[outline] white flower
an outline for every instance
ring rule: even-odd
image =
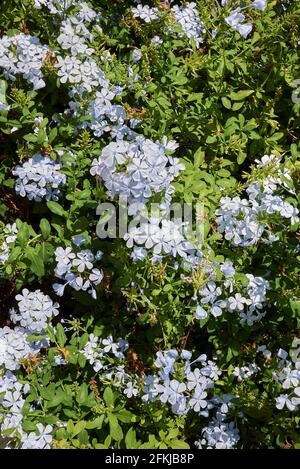
[[[205,388],[207,384],[208,380],[207,379],[201,372],[199,368],[195,368],[195,369],[187,374],[186,377],[188,381],[187,385],[187,389],[190,390],[194,390],[192,389],[198,390],[201,388]]]
[[[103,272],[98,269],[92,269],[92,273],[89,276],[89,280],[95,285],[99,285],[104,277]]]
[[[254,0],[251,5],[252,6],[262,11],[264,11],[266,9],[267,5],[267,0]]]
[[[295,405],[287,394],[282,394],[276,398],[276,408],[280,410],[282,410],[284,407],[285,405],[290,411],[296,410],[296,407],[298,406]]]
[[[37,424],[38,434],[32,432],[28,434],[24,433],[21,439],[21,449],[49,449],[53,438],[51,433],[53,430],[53,428],[50,424],[45,427],[40,423]]]
[[[44,198],[47,200],[58,200],[61,192],[58,188],[66,183],[66,176],[60,171],[62,166],[48,157],[46,157],[39,153],[37,153],[21,166],[17,166],[12,172],[13,175],[18,176],[15,188],[16,192],[22,197],[26,197],[30,200],[40,201]]]
[[[63,247],[58,247],[55,251],[56,261],[59,263],[65,264],[66,265],[70,263],[75,257],[75,255],[72,250],[72,248],[68,247],[65,249],[61,248]]]
[[[127,382],[126,389],[125,388],[124,393],[127,397],[128,398],[134,397],[138,395],[138,389],[134,388],[133,384],[130,381],[128,384]]]
[[[49,51],[48,47],[41,45],[38,38],[22,33],[12,36],[3,36],[0,40],[0,68],[3,69],[5,78],[12,80],[15,80],[17,75],[21,75],[27,81],[33,85],[33,89],[37,90],[44,87],[45,83],[43,79],[42,69],[46,56]]]
[[[247,304],[251,304],[251,301],[243,297],[240,293],[236,293],[234,297],[229,297],[228,300],[228,308],[233,311],[237,310],[238,311],[243,311],[244,309],[244,305]]]
[[[202,20],[200,19],[196,4],[195,2],[189,2],[181,6],[177,5],[171,6],[171,11],[173,14],[177,23],[182,27],[183,33],[179,36],[186,35],[189,39],[193,39],[195,41],[196,47],[199,47],[201,42],[203,42],[203,37],[205,30]]]
[[[30,293],[28,289],[23,289],[21,294],[17,294],[16,299],[18,302],[19,314],[13,308],[10,312],[11,319],[15,324],[19,322],[21,326],[31,331],[38,332],[42,332],[47,326],[51,319],[59,314],[58,307],[59,307],[58,303],[53,303],[51,299],[48,295],[44,295],[40,290],[36,290]]]
[[[199,294],[204,297],[201,299],[201,303],[204,304],[209,303],[213,303],[217,297],[221,295],[221,288],[217,287],[214,281],[209,281],[204,289],[199,291]]]
[[[207,401],[205,400],[207,396],[207,392],[198,390],[200,391],[196,391],[189,401],[189,406],[196,412],[198,412],[206,407],[207,407]]]
[[[135,18],[139,18],[143,20],[147,23],[149,23],[154,20],[156,20],[159,18],[157,14],[159,9],[155,8],[151,8],[147,5],[137,5],[137,7],[133,8],[132,11],[133,15]]]
[[[203,308],[198,304],[196,308],[196,312],[195,315],[196,319],[201,320],[206,319],[208,315],[207,311],[203,310],[205,309]]]

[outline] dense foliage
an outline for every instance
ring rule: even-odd
[[[14,448],[299,448],[300,369],[299,346],[300,301],[299,278],[300,238],[299,224],[300,146],[300,5],[298,0],[219,0],[180,1],[78,0],[2,0],[0,7],[0,219],[0,430],[2,446]],[[193,217],[189,224],[172,216],[173,204],[192,207]],[[126,200],[129,225],[122,231],[124,212],[121,199]],[[112,201],[118,210],[110,211]]]

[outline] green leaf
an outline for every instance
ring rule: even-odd
[[[86,422],[86,429],[99,429],[99,431],[102,427],[103,423],[105,417],[104,414],[91,421]]]
[[[56,137],[58,132],[56,126],[54,129],[53,127],[49,133],[48,140],[48,142],[51,144],[54,140]]]
[[[26,251],[26,255],[27,259],[29,259],[31,263],[30,268],[33,273],[37,276],[40,277],[44,276],[45,272],[44,267],[44,263],[42,257],[40,256],[39,249],[40,245],[36,248],[34,248],[30,246],[28,246]]]
[[[189,449],[190,447],[188,443],[182,440],[172,440],[170,445],[172,449]]]
[[[227,109],[231,109],[231,101],[226,97],[222,97],[221,99],[223,106]]]
[[[72,436],[72,434],[74,430],[74,424],[72,420],[68,420],[67,425],[67,430],[70,436],[71,434]]]
[[[81,432],[86,428],[86,422],[84,421],[80,421],[76,423],[72,432],[72,437],[76,436],[77,435]]]
[[[80,350],[82,350],[88,341],[89,339],[89,335],[88,333],[84,333],[80,338],[79,342],[79,346]]]
[[[28,135],[24,135],[23,138],[25,140],[28,142],[36,143],[37,141],[37,136],[34,134],[26,134]]]
[[[208,136],[206,140],[206,143],[211,144],[211,143],[215,143],[217,141],[217,137],[214,135],[210,136]]]
[[[68,435],[67,434],[66,430],[63,428],[61,428],[56,431],[55,437],[57,440],[61,440],[66,439]]]
[[[232,110],[235,111],[236,111],[242,108],[244,104],[243,102],[235,102],[232,107]]]
[[[125,441],[126,449],[135,449],[137,448],[136,433],[134,429],[132,428],[130,428],[127,433],[125,437]]]
[[[17,246],[18,247],[13,248],[10,253],[9,257],[9,261],[10,263],[15,261],[18,258],[22,251],[21,247]]]
[[[64,209],[59,203],[52,201],[48,201],[47,204],[48,207],[51,212],[60,216],[64,216],[65,217],[67,216],[67,212]]]
[[[22,423],[22,428],[27,432],[35,432],[37,428],[36,425],[36,423],[24,419]]]
[[[202,148],[203,147],[199,147],[196,152],[195,151],[194,158],[195,166],[200,167],[204,163],[205,157],[205,153]]]
[[[56,327],[56,335],[58,344],[62,347],[65,345],[66,341],[66,337],[63,326],[59,323],[58,323]]]
[[[281,139],[284,135],[284,133],[282,132],[275,132],[272,136],[268,137],[268,141],[275,142]]]
[[[46,240],[50,237],[49,236],[51,231],[51,227],[50,224],[47,219],[43,218],[40,222],[40,227],[42,235],[45,241]]]
[[[247,97],[253,94],[254,92],[254,90],[241,90],[237,92],[238,93],[233,92],[229,95],[230,97],[233,101],[241,101],[245,99]]]
[[[106,387],[104,391],[103,396],[105,402],[107,406],[113,406],[114,404],[114,395],[112,389],[108,387]]]
[[[21,227],[18,227],[17,239],[21,247],[25,247],[27,243],[29,240],[30,235],[29,232],[29,228],[27,224],[28,223],[22,223]]]
[[[88,397],[88,388],[86,383],[82,383],[79,389],[79,391],[76,395],[76,399],[79,404],[84,404],[84,403]]]
[[[63,390],[59,390],[51,399],[47,404],[47,407],[50,408],[56,407],[61,404],[64,400],[65,398],[65,394]]]
[[[117,418],[114,414],[110,413],[108,415],[109,426],[110,428],[110,435],[114,440],[119,441],[123,439],[123,433],[122,429],[119,424]]]
[[[89,435],[88,433],[85,429],[83,430],[78,434],[78,438],[81,445],[83,446],[88,444],[89,440]]]
[[[247,156],[247,154],[245,153],[240,152],[237,158],[237,160],[238,164],[242,164],[245,160]]]
[[[115,414],[120,421],[124,423],[130,423],[132,421],[132,417],[135,415],[130,412],[125,409],[124,409],[119,412]]]
[[[86,364],[86,360],[87,361],[85,357],[81,352],[78,356],[78,363],[81,368],[84,368]]]

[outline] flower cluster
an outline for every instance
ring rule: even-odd
[[[40,290],[36,290],[30,293],[28,289],[23,289],[22,294],[18,294],[15,299],[18,301],[18,305],[19,313],[14,309],[10,310],[10,317],[13,323],[15,324],[19,323],[24,328],[37,333],[42,332],[47,326],[51,319],[59,314],[58,307],[59,307],[58,303],[53,303],[51,299],[48,295],[44,295]]]
[[[89,340],[81,351],[83,355],[93,367],[94,371],[97,372],[101,370],[105,371],[109,370],[110,366],[110,357],[113,356],[120,360],[125,358],[124,352],[128,349],[128,342],[125,340],[120,338],[114,341],[112,336],[107,336],[109,337],[103,339],[94,335],[95,334],[89,334]],[[123,369],[116,369],[119,374],[115,372],[115,376],[119,382],[123,379],[124,373]],[[110,376],[106,376],[112,378],[112,372]]]
[[[135,260],[143,260],[147,255],[147,249],[151,249],[153,255],[152,259],[156,261],[161,261],[163,255],[186,258],[188,253],[193,251],[191,243],[187,241],[184,235],[184,223],[180,220],[172,221],[153,216],[147,222],[143,223],[138,227],[130,227],[129,232],[124,235],[127,248],[132,248],[135,242],[139,246],[144,245],[145,247],[136,247],[133,251],[131,257]]]
[[[94,88],[100,86],[101,82],[103,78],[103,74],[94,60],[90,58],[82,61],[74,56],[69,56],[63,57],[59,56],[56,65],[58,75],[62,84],[68,82],[72,84],[81,85],[84,90],[90,91]]]
[[[200,298],[200,302],[195,298],[197,302],[196,313],[196,319],[202,320],[207,318],[209,313],[215,317],[221,316],[223,311],[234,312],[238,314],[240,319],[240,323],[250,326],[264,317],[266,313],[262,311],[266,300],[267,291],[270,287],[268,281],[261,277],[256,277],[251,274],[246,274],[245,277],[246,286],[238,286],[234,278],[235,272],[232,262],[228,261],[221,264],[216,262],[210,264],[204,260],[199,264],[198,269],[205,269],[206,280],[203,286],[197,293]],[[239,291],[235,293],[234,289],[245,290],[243,295]]]
[[[113,138],[121,139],[124,137],[133,138],[134,133],[127,125],[123,125],[127,117],[125,110],[121,105],[111,103],[116,95],[116,91],[110,87],[109,81],[103,78],[101,81],[101,90],[96,92],[94,98],[89,101],[88,107],[86,114],[89,118],[85,120],[80,124],[79,128],[90,128],[96,137],[100,137],[105,133],[110,132]],[[80,116],[82,111],[82,106],[80,97],[72,93],[73,100],[69,104],[73,117]]]
[[[50,424],[45,427],[40,423],[37,424],[37,432],[31,432],[28,434],[22,429],[23,415],[23,406],[24,408],[26,394],[30,392],[30,387],[28,383],[24,384],[20,383],[12,372],[8,371],[6,373],[0,376],[0,406],[4,409],[0,414],[2,418],[0,428],[0,438],[1,436],[4,442],[5,438],[6,448],[13,448],[14,444],[11,438],[17,433],[20,439],[20,443],[19,448],[24,449],[49,449],[53,437],[51,434],[53,428]]]
[[[17,227],[15,223],[11,224],[7,224],[3,229],[3,233],[4,237],[3,238],[2,243],[0,246],[0,263],[4,264],[8,260],[10,252],[10,245],[14,243],[16,240],[18,231]]]
[[[50,320],[58,314],[58,303],[53,304],[50,298],[39,290],[33,292],[23,289],[22,294],[17,295],[19,314],[14,309],[10,310],[10,319],[15,324],[20,322],[21,326],[16,326],[12,329],[6,326],[0,329],[0,415],[1,419],[0,430],[0,437],[9,438],[6,443],[6,447],[15,447],[10,445],[12,437],[17,434],[20,440],[20,448],[38,448],[43,449],[50,448],[52,427],[48,425],[45,429],[42,424],[37,424],[38,433],[32,432],[28,434],[22,429],[23,413],[23,407],[25,403],[25,397],[28,393],[30,389],[29,384],[21,384],[15,375],[12,371],[19,370],[24,360],[31,359],[40,353],[41,349],[49,346],[49,339],[37,336],[34,341],[34,334],[43,333]],[[9,430],[9,435],[4,433]]]
[[[180,35],[186,35],[190,39],[194,39],[195,43],[198,48],[203,41],[203,37],[205,30],[203,23],[199,16],[195,2],[190,2],[182,6],[174,5],[171,9],[171,11],[174,16],[176,21],[182,28],[184,32]]]
[[[42,68],[45,60],[49,51],[48,47],[41,45],[38,38],[22,33],[14,36],[3,36],[0,40],[0,66],[4,71],[4,77],[10,80],[16,80],[17,75],[21,75],[28,82],[33,85],[33,89],[37,90],[44,87],[45,83],[43,79]]]
[[[238,381],[240,382],[246,379],[248,379],[253,375],[260,371],[260,368],[255,362],[241,367],[235,367],[232,373],[235,377],[236,376]]]
[[[43,347],[48,346],[48,339],[44,339],[37,338],[37,340],[29,340],[28,337],[36,333],[42,332],[47,325],[49,319],[58,314],[57,304],[53,304],[51,300],[47,295],[43,295],[39,290],[30,293],[27,289],[23,289],[23,295],[17,295],[16,298],[19,303],[19,307],[20,313],[17,313],[14,308],[10,310],[10,319],[15,324],[19,322],[22,326],[17,326],[13,329],[7,326],[0,328],[0,365],[4,366],[8,370],[16,370],[20,368],[20,361],[31,355],[36,355]]]
[[[72,3],[77,3],[78,0],[34,0],[34,2],[35,8],[40,9],[43,7],[47,7],[50,11],[52,14],[56,14],[63,15],[64,13],[64,9],[66,9],[70,7]]]
[[[245,16],[241,11],[247,8],[252,7],[256,8],[261,11],[265,10],[267,6],[267,0],[255,0],[249,5],[244,7],[240,7],[231,12],[229,16],[225,18],[226,23],[241,34],[245,39],[251,32],[253,27],[252,23],[244,22]],[[228,2],[223,0],[221,5],[223,6]]]
[[[83,27],[85,22],[89,22],[101,18],[101,15],[95,12],[85,1],[79,0],[33,0],[36,9],[40,10],[44,7],[48,8],[51,14],[60,16],[65,17],[65,11],[73,6],[77,7],[74,13],[74,16],[68,17],[68,20],[77,20],[81,27]]]
[[[74,20],[71,18],[62,22],[60,30],[60,34],[57,38],[57,42],[58,42],[63,50],[70,51],[72,56],[81,55],[85,55],[89,56],[93,54],[94,50],[92,47],[88,47],[83,36],[88,36],[91,40],[93,37],[85,27],[83,22],[78,24],[76,20],[74,25]],[[80,32],[82,36],[76,35],[76,29]]]
[[[44,426],[40,423],[36,424],[37,432],[31,432],[27,435],[24,431],[21,438],[21,442],[20,449],[51,449],[51,443],[53,439],[51,432],[53,432],[53,428],[52,425],[48,425]]]
[[[56,260],[57,264],[55,270],[55,275],[64,281],[64,284],[56,283],[52,285],[57,295],[63,296],[66,285],[69,285],[77,291],[81,290],[86,291],[95,299],[96,297],[96,292],[95,288],[100,284],[104,276],[103,271],[95,267],[94,266],[94,262],[100,260],[102,257],[102,252],[98,250],[95,256],[90,249],[86,249],[74,252],[71,247],[64,248],[62,247],[58,247],[55,252]],[[77,247],[81,244],[75,241]]]
[[[224,422],[222,418],[215,418],[209,422],[208,426],[203,428],[202,432],[202,436],[201,440],[196,441],[195,444],[198,449],[233,449],[240,439],[239,435],[239,431],[236,427],[234,422]]]
[[[224,234],[225,239],[229,241],[235,246],[241,246],[243,247],[255,245],[261,238],[268,243],[272,243],[278,239],[267,229],[267,220],[263,223],[262,218],[271,215],[278,214],[284,218],[290,219],[292,225],[299,221],[298,213],[298,209],[284,199],[282,195],[276,193],[279,188],[286,189],[283,182],[283,178],[290,179],[287,168],[283,173],[279,166],[281,160],[273,155],[270,156],[266,155],[262,158],[261,162],[257,161],[258,167],[266,169],[268,168],[272,169],[277,168],[277,176],[267,176],[262,183],[255,181],[250,184],[245,188],[249,199],[242,199],[239,197],[222,197],[220,201],[221,206],[216,212],[217,217],[218,231]],[[268,238],[262,238],[265,233]]]
[[[181,6],[177,5],[171,6],[172,1],[165,2],[168,7],[168,15],[176,24],[180,26],[183,31],[179,33],[179,37],[183,37],[185,36],[189,39],[193,39],[197,47],[203,42],[203,35],[205,32],[205,28],[197,10],[195,2],[188,2]],[[167,11],[160,11],[156,8],[152,8],[147,5],[138,4],[137,7],[132,8],[132,13],[135,18],[139,18],[148,23],[159,20],[161,15]],[[173,32],[173,28],[168,28],[168,32]]]
[[[284,350],[280,349],[278,352],[278,357],[281,359],[278,365],[278,370],[273,373],[273,377],[280,385],[285,394],[280,394],[276,399],[276,405],[277,409],[282,410],[286,406],[288,410],[293,411],[298,411],[300,403],[300,362],[296,359],[294,363],[288,359],[288,353]]]
[[[60,51],[55,52],[56,61],[54,65],[61,84],[69,83],[73,86],[69,93],[71,100],[64,114],[75,118],[80,116],[80,124],[77,128],[90,128],[97,137],[101,136],[104,132],[114,132],[115,136],[120,137],[131,134],[131,130],[122,124],[127,116],[122,105],[113,105],[112,101],[118,91],[110,88],[110,84],[97,62],[95,51],[90,45],[95,36],[87,26],[92,22],[97,24],[97,30],[101,29],[98,23],[102,16],[93,10],[85,3],[77,1],[77,10],[60,23],[60,33],[57,38]],[[43,4],[53,11],[54,5],[52,1]],[[59,10],[55,9],[55,13],[59,14]],[[60,2],[55,2],[56,7]],[[109,55],[107,50],[104,54]],[[86,110],[83,115],[82,109]]]
[[[3,300],[9,303],[14,290],[16,303],[0,323],[0,446],[23,449],[126,447],[190,447],[221,449],[252,446],[253,442],[247,435],[262,425],[256,442],[279,446],[281,434],[296,447],[293,424],[290,431],[288,422],[300,408],[300,361],[280,348],[278,354],[279,364],[273,354],[295,330],[299,308],[295,251],[299,254],[297,195],[291,176],[298,185],[297,106],[291,106],[289,119],[278,109],[279,97],[285,101],[298,38],[294,30],[284,38],[290,15],[279,15],[287,1],[271,2],[266,14],[267,0],[205,2],[160,0],[145,5],[141,0],[109,2],[74,0],[31,0],[30,17],[24,9],[16,35],[14,12],[6,12],[0,43],[0,148],[5,160],[0,172],[3,196],[0,209],[6,221],[1,224],[0,248],[1,286],[8,289]],[[121,209],[116,218],[120,240],[100,240],[93,207],[118,197],[130,218],[129,229],[123,230]],[[59,305],[40,290],[31,291],[23,287],[41,282],[46,288],[55,262],[53,291],[64,298],[62,307],[66,315],[59,323]],[[190,225],[181,214],[182,203],[202,203],[205,208]],[[254,148],[287,153],[284,162],[276,155],[265,155],[252,166]],[[251,167],[244,186],[239,183],[241,170]],[[274,87],[270,81],[275,56],[278,70]],[[258,323],[270,311],[270,327]],[[15,177],[15,192],[11,195],[12,179],[7,178],[9,170]],[[292,18],[298,19],[300,8],[292,6]],[[204,231],[201,244],[192,230]],[[102,264],[99,246],[108,253]],[[22,203],[17,196],[26,197],[33,203]],[[271,41],[279,31],[282,42]],[[243,41],[255,30],[253,41]],[[47,122],[56,123],[48,133]],[[255,42],[254,55],[248,42]],[[268,109],[261,116],[261,103]],[[69,306],[77,318],[67,313]],[[284,327],[278,335],[276,325]]]
[[[0,366],[2,365],[8,370],[14,370],[20,368],[20,360],[21,360],[27,357],[31,354],[35,353],[35,350],[33,346],[33,343],[28,341],[27,338],[30,333],[25,329],[21,327],[16,327],[12,329],[6,326],[0,329]]]
[[[21,324],[12,329],[7,326],[0,328],[0,365],[9,370],[18,370],[20,367],[20,361],[31,355],[36,355],[44,347],[48,346],[49,342],[47,338],[41,338],[37,336],[35,340],[29,340],[29,336],[43,332],[52,318],[58,314],[58,304],[52,302],[49,296],[45,295],[39,290],[30,293],[27,289],[23,289],[22,294],[18,294],[15,298],[18,302],[19,313],[13,308],[9,311],[10,315],[10,320],[15,324]]]
[[[142,5],[140,4],[138,5],[132,9],[132,13],[135,18],[139,18],[146,22],[146,23],[150,23],[151,21],[159,19],[158,13],[158,9],[153,7],[154,8],[152,8],[147,5]]]
[[[61,83],[70,83],[76,86],[74,91],[86,91],[90,92],[100,86],[105,76],[94,59],[90,56],[96,51],[86,43],[93,40],[93,35],[85,25],[97,20],[101,17],[85,3],[79,2],[77,14],[70,16],[61,22],[60,33],[56,39],[63,53],[57,53],[57,61],[55,65]],[[64,55],[65,52],[70,54]]]
[[[22,425],[23,416],[22,411],[25,401],[24,397],[29,392],[30,388],[28,382],[24,385],[19,382],[14,374],[10,371],[6,371],[4,374],[0,374],[0,407],[2,407],[5,412],[0,412],[2,419],[0,427],[0,436],[5,437],[4,432],[10,429],[10,438],[17,432],[23,434]]]
[[[16,192],[22,197],[26,197],[30,200],[41,201],[43,198],[47,200],[58,200],[61,194],[60,187],[66,183],[66,176],[61,171],[61,165],[57,163],[50,158],[38,153],[20,166],[18,166],[11,172],[18,177],[15,188]]]
[[[155,364],[159,370],[157,375],[149,375],[144,378],[144,383],[142,400],[145,402],[153,402],[158,400],[163,404],[170,403],[174,414],[182,415],[192,410],[198,414],[207,417],[209,409],[213,407],[212,403],[209,399],[208,395],[210,391],[214,386],[214,381],[218,380],[221,373],[214,361],[207,359],[206,355],[201,355],[195,360],[191,361],[192,355],[189,351],[183,350],[179,356],[177,350],[170,350],[163,352],[157,352]],[[197,363],[201,364],[200,367],[191,367]]]
[[[104,182],[110,196],[113,197],[117,195],[127,197],[129,204],[139,203],[143,203],[155,193],[169,190],[172,181],[184,167],[178,159],[166,154],[166,152],[175,150],[178,146],[174,141],[160,143],[152,141],[141,136],[130,142],[123,140],[111,143],[103,149],[100,157],[92,162],[91,174],[100,177]]]

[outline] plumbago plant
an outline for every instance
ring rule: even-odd
[[[1,232],[0,237],[0,424],[1,446],[8,448],[174,448],[299,448],[300,369],[299,346],[300,305],[299,270],[300,99],[296,89],[299,78],[300,10],[299,1],[269,0],[129,1],[3,0],[0,7],[0,191]],[[171,216],[173,203],[203,207],[189,223]],[[126,197],[129,225],[121,231],[122,216],[98,209],[117,202]],[[103,236],[103,228],[109,226],[110,236]],[[193,233],[202,232],[201,242]]]

